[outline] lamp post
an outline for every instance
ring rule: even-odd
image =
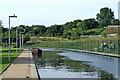
[[[9,16],[9,62],[10,60],[10,18],[17,18],[17,16],[15,16],[15,13],[13,16]]]
[[[23,49],[23,33],[22,35],[22,51]]]
[[[17,29],[24,29],[19,27],[17,28],[16,29],[16,56],[18,51],[17,49],[18,47],[18,33]],[[19,32],[19,38],[20,50],[21,48],[21,37],[20,33],[22,32]]]
[[[22,42],[22,48],[23,50],[23,36],[24,32],[20,32],[20,33],[22,36],[22,37],[20,36],[20,50],[21,48],[21,40]],[[21,39],[22,38],[22,41]]]
[[[17,50],[18,46],[17,37],[17,27],[16,30],[16,56],[18,51]]]
[[[20,47],[20,51],[21,49],[21,36],[19,32],[19,37]]]

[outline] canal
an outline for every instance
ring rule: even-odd
[[[34,59],[36,66],[38,70],[38,75],[39,73],[40,78],[82,78],[99,79],[112,80],[116,80],[117,77],[118,79],[119,69],[118,71],[119,67],[120,61],[119,63],[119,58],[112,57],[99,55],[92,54],[79,52],[69,51],[63,50],[47,49],[42,49],[42,56],[40,57],[34,57]]]

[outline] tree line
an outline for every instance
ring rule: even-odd
[[[16,28],[19,28],[21,29],[18,29],[18,33],[20,32],[24,32],[24,40],[25,42],[30,40],[30,36],[39,36],[56,37],[61,37],[73,40],[77,39],[81,36],[79,35],[96,35],[103,31],[104,27],[106,27],[110,25],[119,25],[119,21],[120,22],[118,19],[115,19],[114,12],[111,8],[105,7],[103,8],[101,8],[99,13],[96,14],[96,20],[95,18],[91,18],[83,20],[79,19],[69,22],[65,22],[67,23],[60,25],[54,24],[56,25],[52,25],[48,27],[47,27],[43,25],[34,25],[30,26],[20,25],[15,27],[11,27],[11,38],[16,38]],[[8,28],[6,28],[2,27],[2,37],[3,39],[7,39],[8,37]],[[2,25],[2,21],[0,21],[0,25]],[[97,30],[98,28],[99,30],[99,31]],[[91,29],[96,29],[94,30]]]

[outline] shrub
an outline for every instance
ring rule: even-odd
[[[103,37],[107,37],[107,33],[103,33]]]

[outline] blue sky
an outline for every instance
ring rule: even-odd
[[[0,0],[0,18],[1,20],[2,18],[4,27],[8,27],[8,16],[15,14],[18,16],[16,19],[11,19],[11,26],[17,26],[22,24],[27,25],[34,25],[38,24],[48,26],[56,24],[63,24],[69,21],[72,21],[77,19],[81,19],[96,18],[96,14],[99,13],[100,8],[107,7],[111,8],[114,12],[115,14],[115,18],[118,18],[118,1],[120,0]]]

